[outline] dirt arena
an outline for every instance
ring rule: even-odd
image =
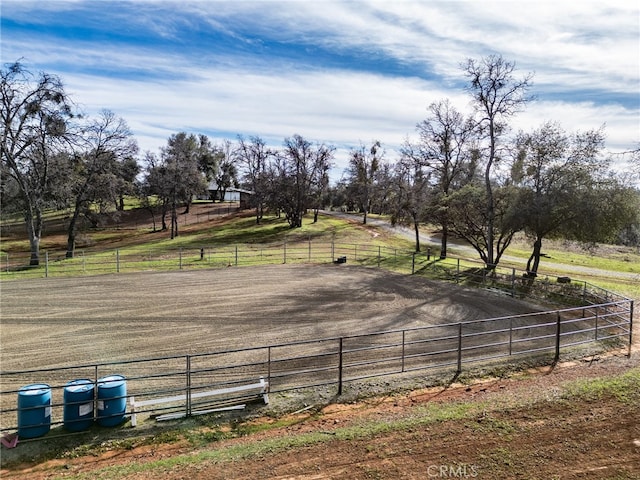
[[[423,278],[346,265],[277,265],[260,267],[154,273],[156,272],[5,282],[1,285],[1,364],[4,371],[54,367],[170,355],[195,354],[235,348],[421,326],[439,323],[478,319],[534,311],[534,307],[523,302],[479,290],[459,288],[454,285],[432,282]]]
[[[116,478],[136,480],[153,477],[166,480],[199,479],[310,479],[431,478],[443,470],[483,479],[541,478],[638,478],[640,439],[637,405],[608,398],[578,402],[553,402],[564,382],[623,372],[638,365],[637,358],[611,357],[528,371],[518,378],[488,379],[469,385],[449,385],[344,404],[330,404],[319,410],[295,412],[284,426],[244,437],[194,447],[185,441],[107,448],[105,452],[41,462],[23,453],[22,461],[0,471],[2,478]],[[1,283],[2,370],[52,367],[174,354],[199,353],[228,348],[368,332],[536,311],[535,306],[491,293],[432,282],[423,278],[346,265],[284,265],[204,271],[127,274],[80,278],[59,278]],[[403,422],[434,402],[439,409],[463,400],[471,402],[469,418],[428,422],[418,428],[393,430],[342,441],[341,431],[371,421]],[[231,449],[320,431],[329,440],[229,461],[203,460],[196,457],[204,451]],[[255,419],[256,423],[274,421],[268,417]]]

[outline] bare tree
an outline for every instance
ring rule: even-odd
[[[416,172],[414,188],[432,188],[429,196],[416,191],[413,197],[424,202],[423,209],[429,219],[441,227],[441,245],[440,258],[446,258],[450,224],[448,198],[454,190],[460,188],[474,177],[477,159],[474,137],[474,126],[471,119],[467,119],[446,99],[429,105],[430,117],[417,124],[416,128],[419,134],[419,140],[416,144],[406,141],[402,149],[403,162],[413,165],[412,170]]]
[[[224,200],[227,190],[232,187],[239,187],[238,176],[238,169],[236,163],[236,158],[230,141],[226,140],[220,145],[215,148],[217,159],[217,169],[213,176],[216,186],[216,191],[214,195],[214,199]]]
[[[405,147],[403,156],[396,165],[395,176],[395,183],[394,188],[396,193],[395,200],[396,208],[392,216],[392,223],[402,222],[404,220],[410,221],[413,227],[415,235],[415,252],[421,252],[420,239],[420,223],[424,218],[426,206],[429,202],[429,197],[434,194],[430,184],[430,174],[418,157],[408,155]]]
[[[53,160],[66,146],[69,123],[74,116],[71,102],[59,78],[45,73],[34,75],[17,62],[2,68],[0,75],[0,142],[2,177],[9,176],[14,183],[18,194],[15,198],[20,202],[19,209],[23,212],[30,245],[30,265],[40,265],[40,244],[43,222],[43,210],[51,199],[50,195],[52,187],[50,170]]]
[[[181,132],[171,136],[168,140],[166,147],[161,150],[162,164],[160,168],[165,185],[161,186],[163,193],[168,195],[168,200],[171,216],[171,239],[178,237],[178,223],[177,210],[178,206],[185,206],[185,214],[189,212],[189,207],[194,196],[206,192],[205,178],[201,168],[202,156],[207,156],[211,153],[208,144],[208,139],[204,136],[197,137],[194,135]]]
[[[350,186],[349,190],[354,201],[358,204],[363,215],[363,224],[367,224],[367,216],[370,210],[375,179],[384,153],[378,140],[372,142],[372,146],[368,148],[362,145],[357,149],[354,149],[350,152],[349,163],[347,170],[348,181]]]
[[[333,160],[334,148],[321,144],[314,146],[298,134],[284,140],[284,149],[277,162],[277,170],[278,178],[275,179],[279,187],[278,207],[283,209],[290,226],[293,228],[302,227],[302,218],[307,209],[311,207],[312,199],[326,183],[327,173]]]
[[[270,160],[274,157],[274,152],[266,147],[265,141],[258,137],[250,137],[248,140],[241,136],[238,136],[238,145],[234,152],[234,156],[243,173],[243,184],[252,191],[251,204],[255,208],[256,216],[256,224],[260,224],[264,214],[265,203],[268,195],[268,190],[267,173]]]
[[[75,250],[76,237],[79,217],[83,215],[90,218],[92,206],[97,205],[103,211],[119,197],[120,193],[122,166],[137,153],[137,146],[125,121],[110,111],[104,109],[98,118],[81,129],[81,134],[76,137],[76,153],[69,157],[72,163],[68,177],[72,198],[73,211],[69,222],[66,257],[73,258]]]
[[[501,56],[491,55],[479,61],[469,59],[462,67],[469,81],[468,90],[472,97],[476,115],[476,129],[482,144],[479,150],[484,167],[484,183],[486,204],[485,223],[486,251],[483,256],[489,269],[494,268],[500,255],[496,241],[496,199],[494,195],[494,168],[506,155],[504,140],[509,130],[508,120],[523,108],[530,99],[528,92],[531,84],[532,74],[525,75],[521,80],[514,77],[515,64],[504,60]]]

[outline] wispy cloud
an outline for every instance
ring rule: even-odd
[[[373,1],[136,1],[59,1],[4,0],[2,14],[2,62],[24,57],[30,68],[59,74],[74,97],[90,113],[107,107],[128,121],[143,149],[156,150],[174,132],[187,129],[229,139],[238,134],[258,134],[275,144],[295,133],[346,149],[379,138],[391,153],[425,116],[428,104],[448,96],[463,111],[468,105],[460,63],[496,52],[517,63],[520,74],[535,72],[534,92],[539,98],[513,123],[516,128],[530,129],[549,119],[559,120],[567,130],[595,128],[606,123],[610,149],[631,149],[639,140],[639,8],[631,2],[573,2]]]

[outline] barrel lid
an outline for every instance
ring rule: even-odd
[[[121,375],[109,375],[111,376],[106,376],[98,379],[98,385],[108,387],[115,387],[120,385],[124,383],[125,377]]]
[[[50,386],[47,384],[30,384],[20,388],[19,393],[21,395],[40,395],[50,391]]]
[[[83,392],[92,390],[94,382],[88,379],[78,379],[70,381],[66,384],[65,390],[69,392]]]

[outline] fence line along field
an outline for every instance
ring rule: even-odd
[[[348,265],[302,265],[298,264],[174,272],[154,272],[6,282],[1,285],[1,367],[3,371],[45,368],[173,355],[193,354],[303,340],[415,327],[532,312],[540,309],[525,302],[480,290],[435,282],[419,277]]]

